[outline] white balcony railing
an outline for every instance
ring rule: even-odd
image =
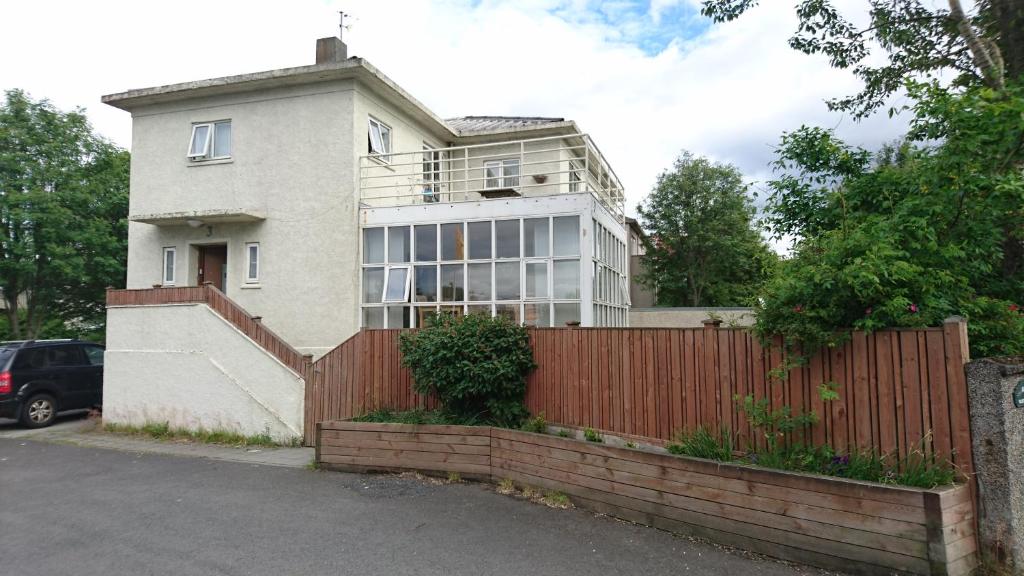
[[[360,200],[363,206],[376,207],[474,201],[497,198],[546,196],[573,193],[590,193],[619,220],[623,219],[624,193],[620,182],[588,135],[571,135],[443,148],[424,147],[419,151],[393,153],[388,155],[368,155],[360,158]]]

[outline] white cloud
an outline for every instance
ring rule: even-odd
[[[8,5],[0,29],[0,53],[8,55],[0,72],[0,88],[23,88],[64,108],[83,106],[99,131],[125,147],[130,145],[130,116],[99,103],[100,95],[126,89],[311,63],[315,38],[336,33],[338,7],[356,15],[346,36],[352,54],[366,58],[443,117],[472,114],[564,116],[573,119],[591,133],[626,185],[630,212],[681,149],[738,164],[751,179],[765,179],[778,135],[803,123],[834,126],[854,143],[874,145],[902,133],[901,124],[877,119],[858,124],[827,111],[823,99],[853,93],[860,85],[850,74],[830,69],[824,59],[798,54],[785,44],[797,23],[789,3],[766,2],[735,22],[712,26],[698,37],[675,40],[657,54],[646,53],[633,42],[639,22],[631,20],[625,33],[602,18],[580,18],[587,2],[546,0],[445,0],[398,2],[351,0],[344,2],[199,1],[145,2],[121,0],[96,3],[39,0]],[[653,0],[649,17],[664,28],[666,9],[689,0]]]

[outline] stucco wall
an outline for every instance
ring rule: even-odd
[[[176,285],[196,285],[198,267],[196,245],[226,243],[229,251],[226,294],[252,313],[263,316],[266,324],[300,350],[320,355],[358,330],[356,265],[358,241],[353,131],[365,134],[365,120],[353,128],[353,83],[350,81],[281,88],[253,94],[196,99],[168,105],[144,107],[133,112],[133,148],[130,211],[131,216],[209,210],[257,211],[266,219],[252,223],[218,223],[193,229],[183,224],[159,226],[132,221],[129,228],[128,288],[146,288],[161,281],[162,247],[177,247]],[[185,158],[192,122],[228,119],[232,122],[232,160],[227,163],[195,163]],[[244,284],[246,242],[260,242],[260,282],[254,286]]]
[[[104,372],[104,420],[111,422],[140,425],[150,422],[167,422],[173,427],[223,429],[250,435],[268,432],[277,440],[288,440],[302,435],[304,392],[304,380],[202,303],[160,306],[116,307],[108,309],[107,344]]]
[[[702,326],[702,321],[713,317],[722,320],[722,326],[752,326],[755,320],[753,309],[747,308],[712,307],[702,308],[660,307],[643,308],[633,307],[629,313],[630,327],[639,328],[698,328]]]

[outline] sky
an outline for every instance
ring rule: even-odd
[[[699,0],[405,0],[289,0],[127,0],[7,2],[0,18],[0,89],[21,88],[64,109],[83,108],[98,132],[123,147],[131,147],[131,115],[100,103],[101,95],[130,89],[314,63],[315,39],[338,33],[338,9],[353,14],[343,35],[351,54],[365,58],[443,118],[468,115],[554,116],[575,120],[597,143],[625,185],[630,215],[682,149],[739,167],[763,203],[774,148],[782,133],[806,124],[833,128],[849,142],[871,148],[900,136],[906,125],[883,114],[858,123],[846,115],[827,111],[825,99],[855,93],[861,84],[850,73],[831,69],[823,57],[804,55],[789,48],[786,41],[797,26],[792,1],[766,0],[736,21],[716,25],[699,14]],[[866,14],[866,0],[838,0],[837,4],[851,15]]]

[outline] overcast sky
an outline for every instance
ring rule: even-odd
[[[859,84],[850,74],[830,69],[824,59],[792,51],[785,42],[796,26],[792,0],[762,0],[763,5],[731,23],[714,25],[700,15],[698,0],[618,0],[610,3],[581,0],[424,0],[396,2],[381,0],[264,0],[84,1],[37,0],[5,3],[0,20],[0,89],[22,88],[65,109],[83,106],[97,131],[122,146],[130,148],[130,114],[100,104],[100,95],[136,88],[313,63],[315,39],[337,33],[337,9],[355,14],[345,35],[350,54],[366,58],[440,116],[481,115],[533,115],[571,118],[593,137],[625,184],[629,214],[651,189],[657,176],[684,149],[739,166],[758,190],[771,172],[768,166],[781,133],[804,124],[834,127],[851,142],[872,148],[901,134],[903,123],[879,117],[858,123],[843,115],[828,112],[823,100],[856,92]],[[865,0],[839,0],[851,14],[866,14]]]

